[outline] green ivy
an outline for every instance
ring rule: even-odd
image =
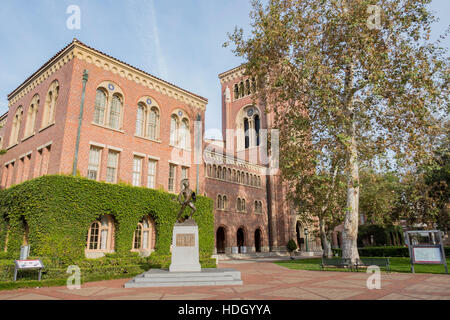
[[[8,233],[8,257],[18,257],[24,234],[24,221],[28,223],[29,231],[28,240],[31,247],[31,255],[43,257],[57,257],[63,266],[83,258],[88,230],[92,222],[107,214],[115,218],[115,251],[117,255],[129,255],[132,244],[133,234],[139,221],[146,215],[152,216],[156,224],[157,240],[155,249],[157,254],[170,255],[170,247],[172,240],[172,231],[180,206],[175,200],[175,196],[163,191],[144,188],[98,182],[79,177],[52,175],[31,180],[4,190],[0,190],[0,249],[5,247],[6,236]],[[199,244],[201,256],[211,256],[214,248],[214,221],[212,200],[199,195],[196,204],[197,209],[194,218],[199,227]]]

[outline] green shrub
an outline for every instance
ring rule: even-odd
[[[288,242],[287,247],[288,250],[292,252],[293,251],[297,249],[297,245],[295,241],[292,239],[291,238]]]
[[[6,233],[8,237],[8,257],[18,258],[24,233],[24,220],[29,225],[29,243],[31,247],[31,255],[36,256],[53,258],[52,266],[67,265],[84,258],[87,232],[92,222],[107,214],[113,216],[115,220],[115,256],[129,256],[134,232],[139,221],[146,215],[152,216],[156,224],[156,252],[163,255],[170,255],[170,247],[172,240],[172,231],[180,206],[174,199],[174,195],[158,190],[98,182],[79,177],[55,175],[37,178],[5,190],[0,190],[0,248],[5,247]],[[199,227],[199,246],[201,254],[210,257],[214,249],[214,220],[212,200],[199,195],[196,204],[197,210],[194,217]]]

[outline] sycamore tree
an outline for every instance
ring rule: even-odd
[[[436,20],[427,8],[431,0],[270,0],[254,0],[251,15],[251,29],[249,34],[244,36],[244,29],[236,27],[225,46],[231,44],[235,54],[244,58],[246,73],[258,79],[258,91],[254,98],[256,103],[264,104],[274,116],[273,127],[279,127],[287,140],[291,136],[291,144],[306,144],[306,148],[296,148],[296,155],[283,153],[282,141],[280,137],[280,158],[302,158],[302,162],[312,163],[333,173],[333,163],[343,163],[342,172],[347,178],[346,192],[341,195],[346,201],[342,249],[344,258],[349,258],[353,261],[358,258],[357,243],[359,208],[359,166],[361,161],[369,161],[389,152],[402,161],[416,162],[430,154],[433,136],[438,134],[439,117],[447,114],[448,61],[445,57],[447,51],[440,47],[440,40],[433,43],[429,40],[432,23]],[[288,180],[303,174],[294,170],[302,170],[298,166],[284,167],[280,163],[280,168]]]

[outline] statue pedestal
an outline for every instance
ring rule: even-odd
[[[171,264],[168,272],[201,272],[201,266],[199,262],[199,246],[198,227],[195,221],[190,218],[182,223],[177,222],[173,229],[172,252]]]

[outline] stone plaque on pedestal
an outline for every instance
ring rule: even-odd
[[[189,219],[181,223],[177,222],[173,228],[172,255],[171,264],[169,270],[171,272],[201,272],[201,266],[199,262],[199,248],[198,227],[195,221],[191,219]]]

